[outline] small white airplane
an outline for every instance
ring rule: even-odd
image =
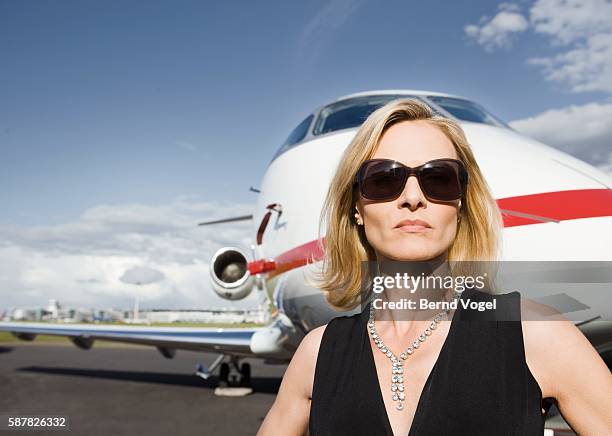
[[[157,347],[164,357],[173,358],[177,349],[196,350],[219,353],[218,358],[207,368],[200,366],[196,373],[205,379],[219,367],[219,383],[227,383],[232,368],[238,373],[242,387],[250,383],[250,366],[242,358],[261,358],[268,362],[288,362],[306,333],[336,316],[354,313],[333,311],[326,303],[322,293],[305,282],[304,273],[307,268],[316,268],[323,255],[317,245],[319,216],[329,184],[342,153],[366,117],[375,109],[396,98],[414,97],[426,103],[437,113],[458,121],[464,130],[481,169],[503,213],[504,225],[504,260],[581,261],[612,261],[612,178],[589,164],[519,133],[475,102],[454,95],[414,90],[382,90],[347,95],[317,109],[298,125],[273,157],[264,175],[252,215],[199,223],[205,225],[252,220],[254,243],[250,247],[228,246],[217,251],[209,264],[212,288],[221,297],[230,300],[242,300],[255,289],[269,295],[275,309],[267,326],[259,328],[203,328],[67,325],[44,323],[0,322],[0,330],[9,331],[21,339],[32,340],[39,334],[67,336],[80,348],[90,349],[96,339],[144,344]],[[593,300],[584,302],[584,296],[576,297],[589,308],[575,312],[575,321],[609,365],[612,353],[612,310],[609,298],[602,301],[593,292]]]

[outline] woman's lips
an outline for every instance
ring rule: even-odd
[[[427,232],[425,231],[431,230],[431,228],[419,225],[405,225],[400,227],[396,227],[395,230],[397,230],[401,232],[412,233],[416,233]]]

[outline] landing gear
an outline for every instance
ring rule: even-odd
[[[230,370],[230,366],[226,362],[227,368],[226,372],[224,372],[224,368],[222,364],[219,379],[221,383],[222,380],[228,383],[228,386],[234,387],[238,386],[243,387],[250,387],[251,379],[251,368],[249,363],[245,362],[240,364],[239,360],[236,356],[232,356],[230,360],[231,366],[237,374],[232,374],[231,379],[229,378]]]
[[[197,365],[195,374],[204,379],[208,379],[213,371],[219,366],[219,377],[218,388],[233,388],[235,387],[251,388],[251,368],[250,364],[246,362],[240,363],[238,357],[234,356],[230,356],[230,362],[223,362],[225,355],[221,354],[217,358],[209,368],[204,367],[201,363]],[[234,373],[232,375],[232,369],[234,369]]]
[[[195,375],[196,375],[204,379],[208,379],[212,373],[222,362],[225,356],[222,354],[220,354],[211,365],[207,368],[200,363],[196,365]],[[229,367],[228,370],[229,373]]]
[[[251,368],[250,364],[245,362],[246,363],[242,363],[240,371],[241,375],[240,382],[240,386],[246,387],[250,387],[251,381]]]
[[[224,396],[244,396],[253,392],[251,385],[251,368],[249,363],[244,362],[240,365],[237,357],[233,356],[230,359],[230,363],[224,362],[221,364],[219,374],[219,386],[214,390],[215,395]],[[230,374],[233,368],[238,374]]]
[[[219,376],[219,382],[218,386],[221,387],[228,387],[229,385],[229,380],[230,368],[228,363],[227,362],[223,362],[220,367]]]

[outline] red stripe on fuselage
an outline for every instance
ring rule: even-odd
[[[510,227],[534,224],[541,224],[547,222],[546,220],[513,215],[509,215],[512,211],[527,215],[559,221],[606,216],[612,216],[612,189],[583,189],[542,193],[498,199],[497,202],[500,209],[508,211],[508,213],[502,212],[504,227]],[[325,253],[316,239],[283,253],[275,258],[276,268],[268,273],[269,278],[298,267],[321,260]],[[321,242],[325,244],[324,237]]]
[[[612,189],[585,189],[577,190],[551,192],[505,198],[496,200],[500,209],[519,212],[560,221],[605,216],[612,216]],[[545,221],[501,213],[504,219],[504,227],[509,227],[532,224],[539,224]]]

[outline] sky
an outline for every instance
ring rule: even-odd
[[[0,308],[44,306],[51,297],[70,307],[131,307],[134,295],[139,295],[141,308],[253,307],[261,296],[255,295],[233,304],[214,296],[208,281],[208,262],[217,248],[234,243],[248,244],[252,236],[249,222],[197,229],[196,222],[251,213],[257,195],[248,188],[257,188],[271,158],[292,129],[314,109],[346,94],[375,89],[416,89],[450,93],[475,100],[516,129],[612,173],[612,1],[597,0],[580,1],[546,0],[505,2],[481,1],[354,1],[262,2],[146,1],[0,1]],[[157,278],[141,286],[120,279],[130,272],[148,270]]]

